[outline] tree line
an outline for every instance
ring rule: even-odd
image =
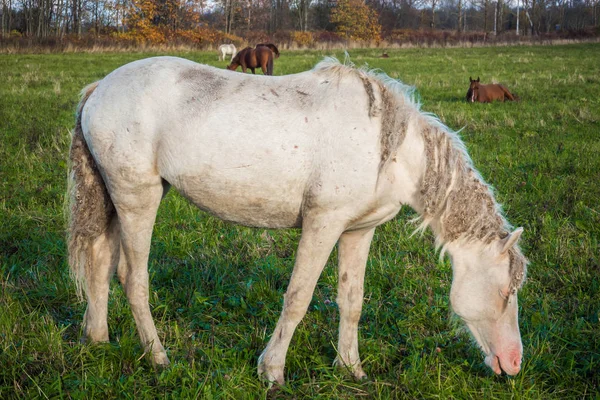
[[[533,35],[586,30],[599,34],[600,0],[317,0],[0,0],[0,33],[2,38],[19,37],[40,38],[90,35],[94,36],[133,37],[151,41],[155,38],[167,38],[169,32],[187,32],[192,40],[198,38],[198,32],[215,40],[231,40],[250,37],[257,32],[271,37],[285,31],[301,44],[315,40],[376,40],[400,38],[410,30],[443,30],[461,33],[474,32],[497,34],[512,32],[516,35]]]

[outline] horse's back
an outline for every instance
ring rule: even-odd
[[[164,179],[198,206],[225,219],[251,226],[288,227],[299,225],[301,209],[309,192],[313,203],[350,202],[352,192],[356,193],[375,182],[379,160],[376,156],[378,149],[377,123],[367,118],[354,118],[353,129],[348,130],[346,114],[335,110],[344,109],[355,116],[360,114],[358,96],[366,97],[362,86],[351,85],[355,91],[336,99],[331,98],[331,89],[336,87],[328,79],[320,79],[312,72],[283,77],[250,76],[217,69],[176,58],[163,57],[131,63],[113,72],[102,81],[87,103],[82,118],[86,138],[99,165],[111,179],[129,185],[145,179]],[[327,193],[314,194],[317,179],[341,182],[335,194]],[[360,168],[354,165],[355,160],[361,160]]]
[[[156,181],[156,164],[153,158],[157,148],[157,142],[168,124],[178,130],[178,125],[173,123],[183,89],[177,82],[182,72],[193,67],[195,63],[182,59],[170,57],[161,57],[141,60],[127,64],[117,69],[101,80],[82,110],[81,121],[83,134],[98,165],[109,175],[128,177],[134,180]]]
[[[269,47],[265,46],[260,46],[255,49],[254,48],[255,53],[261,57],[262,58],[263,57],[268,58],[269,56],[273,57],[273,52]]]
[[[501,101],[502,102],[506,100],[514,100],[513,96],[510,92],[504,85],[500,84],[489,84],[487,85],[481,85],[480,88],[483,87],[484,91],[483,102]]]
[[[198,65],[191,61],[174,57],[157,57],[136,61],[125,65],[117,69],[100,81],[98,86],[85,105],[82,117],[82,124],[85,130],[94,130],[96,136],[107,130],[112,129],[120,130],[119,126],[137,125],[136,129],[125,131],[129,133],[140,131],[147,136],[155,129],[148,129],[159,120],[169,118],[169,114],[177,105],[176,100],[187,87],[180,83],[185,79],[186,71],[195,71]],[[115,140],[127,136],[122,131],[120,135],[115,135]]]
[[[256,48],[262,47],[266,47],[273,51],[273,55],[274,53],[275,58],[278,58],[280,54],[278,48],[272,43],[260,43],[256,45]]]
[[[512,100],[510,101],[515,101],[516,99],[514,96],[514,94],[510,92],[510,91],[505,85],[499,84],[498,84],[503,92],[504,94],[505,99]]]

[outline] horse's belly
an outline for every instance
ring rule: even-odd
[[[301,222],[302,190],[300,182],[262,182],[259,186],[247,181],[224,180],[206,173],[198,175],[189,176],[181,175],[176,177],[171,184],[184,196],[198,207],[224,220],[234,222],[245,226],[271,228],[283,228],[300,227]]]

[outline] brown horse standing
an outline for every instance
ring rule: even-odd
[[[248,67],[255,75],[255,68],[260,67],[264,75],[273,75],[273,51],[267,47],[260,46],[255,49],[247,47],[242,50],[232,59],[231,64],[227,66],[227,70],[235,71],[240,64],[244,73],[245,73]]]
[[[470,76],[470,86],[465,99],[469,102],[479,102],[483,103],[495,101],[499,101],[503,102],[506,100],[515,101],[515,98],[505,86],[498,84],[490,84],[486,85],[480,84],[480,80],[479,76],[475,81]]]
[[[274,57],[279,59],[280,53],[278,49],[274,44],[270,43],[261,43],[254,46],[257,48],[261,46],[268,47],[274,53]]]

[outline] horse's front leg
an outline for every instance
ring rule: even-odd
[[[331,252],[343,229],[338,218],[313,218],[305,217],[302,226],[302,233],[298,248],[294,269],[284,299],[283,310],[275,329],[267,346],[259,358],[258,365],[258,375],[271,382],[284,383],[284,368],[287,351],[293,334],[298,324],[306,313],[318,279]]]
[[[255,68],[251,67],[250,68],[253,74],[255,74]]]
[[[338,268],[339,268],[337,301],[340,312],[339,337],[338,344],[338,354],[333,365],[346,366],[358,380],[367,377],[362,368],[358,348],[358,324],[361,314],[362,308],[365,270],[370,246],[375,229],[367,230],[347,232],[340,237],[338,248]]]

